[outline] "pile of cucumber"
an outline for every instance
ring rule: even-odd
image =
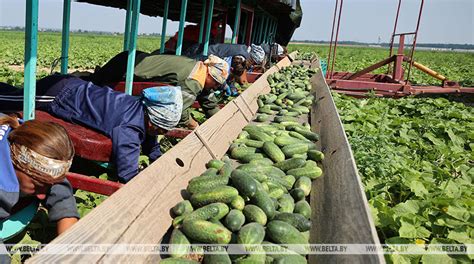
[[[310,77],[316,71],[299,66],[290,66],[267,78],[273,92],[259,97],[259,113],[255,119],[256,123],[247,125],[228,150],[231,158],[238,161],[238,165],[227,156],[220,160],[209,161],[205,172],[189,181],[187,188],[189,199],[180,202],[172,210],[174,216],[170,244],[171,257],[164,260],[160,263],[306,263],[307,248],[303,246],[309,244],[309,231],[311,227],[311,208],[308,202],[313,180],[321,176],[322,171],[318,164],[324,157],[323,153],[317,150],[315,143],[319,138],[318,134],[311,132],[309,125],[299,120],[306,118],[312,103]],[[233,244],[244,245],[242,254],[227,254],[225,249],[218,254],[207,254],[188,251],[190,244]],[[279,244],[300,245],[290,249],[279,246]],[[278,249],[287,253],[269,254],[270,247],[273,252]]]

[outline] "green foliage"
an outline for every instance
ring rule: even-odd
[[[449,244],[461,243],[473,244],[472,234],[474,230],[472,224],[474,206],[472,202],[474,199],[472,182],[474,178],[474,108],[442,98],[416,98],[390,99],[372,98],[360,100],[333,93],[334,98],[351,145],[366,192],[373,217],[381,239],[387,243],[400,238],[404,239],[410,243],[433,243],[441,239]],[[403,260],[393,260],[398,263]]]

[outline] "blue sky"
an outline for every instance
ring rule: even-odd
[[[425,4],[419,36],[419,43],[461,43],[474,44],[474,0],[427,0]],[[340,40],[350,40],[364,42],[377,42],[380,36],[381,42],[387,42],[391,33],[398,0],[346,0],[343,10],[343,18],[341,22]],[[71,17],[71,29],[95,30],[100,31],[123,32],[125,16],[124,10],[116,9],[73,2]],[[326,40],[330,39],[332,17],[335,0],[301,0],[304,14],[302,25],[295,33],[294,39],[301,40]],[[0,26],[24,26],[25,0],[0,0]],[[39,0],[40,4],[39,28],[61,28],[62,18],[62,0]],[[400,17],[399,30],[405,32],[415,30],[416,21],[420,0],[404,0]],[[161,33],[161,18],[148,17],[141,15],[139,33]],[[174,33],[177,28],[177,23],[168,23],[168,34]]]

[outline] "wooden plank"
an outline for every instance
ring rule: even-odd
[[[312,216],[311,243],[318,244],[380,244],[370,212],[365,194],[352,152],[328,87],[320,70],[312,79],[313,91],[315,98],[311,113],[312,130],[320,134],[321,139],[318,143],[325,155],[323,166],[324,175],[313,182],[313,190],[311,196]],[[382,255],[341,255],[310,255],[310,263],[386,263]],[[316,62],[314,66],[320,63]]]
[[[169,214],[169,209],[182,199],[179,191],[186,188],[189,179],[202,173],[205,169],[205,163],[211,159],[211,155],[197,136],[193,132],[109,198],[76,224],[69,230],[51,242],[46,248],[47,250],[58,244],[81,244],[154,243],[158,244],[169,227],[171,222]],[[207,121],[197,130],[200,135],[207,140],[213,152],[219,156],[223,155],[231,142],[248,122],[244,117],[246,110],[240,111],[238,105],[244,109],[244,101],[249,104],[253,115],[257,111],[256,102],[258,95],[269,91],[267,79],[268,75],[278,70],[274,67],[262,75],[259,79],[236,99],[236,104],[229,104]],[[27,261],[28,263],[73,262],[85,262],[89,263],[104,262],[125,262],[125,260],[136,262],[144,262],[148,256],[144,255],[115,255],[111,254],[67,255],[50,255],[39,253]],[[290,64],[289,59],[281,60],[280,68]]]

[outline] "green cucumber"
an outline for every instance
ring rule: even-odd
[[[293,155],[298,154],[305,154],[308,150],[308,145],[303,143],[296,143],[298,144],[293,144],[284,146],[282,149],[283,152],[287,158],[291,158]]]
[[[255,148],[243,147],[236,147],[231,150],[231,157],[235,159],[240,159],[245,156],[250,154],[254,154],[256,150]]]
[[[295,138],[299,139],[303,141],[308,141],[308,139],[299,133],[294,131],[290,131],[289,134],[289,136],[291,136]]]
[[[269,142],[265,142],[263,146],[263,151],[267,154],[269,158],[275,162],[281,162],[285,160],[285,155],[282,151],[274,142],[268,141]]]
[[[273,137],[272,137],[264,132],[259,131],[255,130],[248,130],[250,139],[256,140],[264,142],[269,141],[273,141]]]
[[[219,220],[225,216],[229,211],[229,209],[227,205],[223,203],[212,203],[205,206],[199,208],[192,212],[192,213],[185,215],[184,220],[184,221],[199,220],[211,220],[209,219]]]
[[[254,154],[249,154],[244,156],[240,158],[239,157],[239,161],[243,162],[244,163],[248,163],[253,160],[263,159],[264,158],[263,154],[259,153],[252,153]]]
[[[257,192],[254,197],[251,198],[251,203],[261,208],[265,213],[268,219],[272,219],[274,216],[276,211],[275,208],[273,201],[266,191],[264,191],[262,185],[258,181]]]
[[[232,264],[232,262],[225,248],[221,247],[218,252],[219,252],[218,255],[215,251],[214,254],[206,254],[203,259],[203,264],[217,264],[215,263],[224,264]]]
[[[268,223],[266,227],[266,232],[269,237],[275,242],[279,244],[295,244],[304,245],[308,243],[305,237],[296,228],[289,224],[283,221],[277,220],[273,220]],[[303,254],[307,253],[307,249],[304,248],[304,246],[298,246],[295,251],[298,253]]]
[[[262,158],[264,159],[259,159],[250,161],[249,164],[254,165],[265,165],[263,166],[268,165],[266,166],[270,165],[273,165],[273,161],[271,159],[267,158]]]
[[[302,215],[308,219],[312,218],[311,217],[311,208],[309,204],[306,200],[303,200],[299,201],[295,204],[294,213],[297,213]]]
[[[294,261],[292,262],[284,262],[282,263],[296,264],[303,263],[307,263],[306,258],[300,255],[295,252],[281,246],[280,245],[271,243],[265,240],[262,244],[263,249],[265,250],[266,254],[272,257],[275,264],[276,263],[280,261],[286,261],[285,259],[289,258]]]
[[[274,143],[281,147],[283,147],[289,145],[295,144],[302,143],[302,141],[296,138],[289,136],[285,136],[281,135],[283,136],[277,136],[274,141]]]
[[[240,229],[245,222],[245,217],[242,211],[237,210],[233,209],[235,210],[231,210],[225,218],[224,223],[225,226],[230,230],[234,232],[240,230]]]
[[[243,210],[245,206],[245,201],[241,195],[237,196],[232,200],[230,204],[231,208],[239,210]]]
[[[248,147],[259,148],[263,147],[263,143],[265,142],[254,140],[248,139],[244,139],[246,140],[243,140],[243,143]]]
[[[322,175],[322,171],[319,167],[315,166],[310,166],[306,165],[305,167],[301,168],[293,169],[288,171],[287,174],[292,175],[297,179],[301,178],[302,177],[307,177],[313,180],[321,176]]]
[[[201,176],[191,179],[188,184],[187,191],[191,194],[208,191],[212,190],[220,186],[224,186],[228,184],[228,182],[229,178],[218,175],[203,175],[205,176]]]
[[[225,228],[217,224],[212,223],[208,221],[202,220],[193,220],[191,221],[184,221],[182,226],[184,234],[189,238],[197,242],[204,243],[227,244],[231,241],[232,232]]]
[[[213,168],[217,170],[220,170],[223,166],[225,163],[223,161],[215,159],[213,159],[209,161],[206,165],[207,168]]]
[[[250,175],[250,174],[242,170],[236,170],[232,171],[231,177],[233,186],[236,187],[240,194],[241,194],[250,198],[254,196],[256,196],[255,195],[257,191],[257,181],[253,178]]]
[[[296,180],[295,185],[294,184],[295,189],[299,189],[303,190],[305,196],[307,196],[310,194],[312,186],[312,183],[310,178],[303,176]]]
[[[176,204],[172,209],[174,215],[179,216],[190,213],[194,210],[189,200],[184,200]]]
[[[269,189],[268,193],[271,198],[275,198],[277,199],[281,197],[281,196],[285,194],[285,190],[284,192],[283,188],[277,187],[278,188],[273,188]]]
[[[238,234],[237,241],[239,244],[248,245],[260,244],[263,242],[265,235],[265,231],[264,226],[258,223],[254,222],[253,222],[243,226],[240,230]]]
[[[305,218],[303,215],[296,213],[286,212],[282,212],[284,213],[280,213],[275,216],[274,220],[278,220],[283,221],[288,223],[297,229],[301,232],[303,232],[307,231],[311,229],[311,221]]]
[[[318,162],[323,160],[324,158],[324,154],[321,152],[317,150],[310,150],[312,149],[308,150],[307,155],[308,153],[308,158],[314,161],[316,161]]]
[[[252,222],[256,222],[264,226],[267,222],[267,217],[265,213],[262,209],[255,205],[249,204],[244,207],[243,212],[244,215],[247,222],[248,223]]]
[[[287,171],[292,169],[299,168],[304,166],[306,160],[301,158],[291,158],[277,163],[273,166],[275,166],[280,169],[286,172]]]
[[[299,133],[308,139],[312,141],[318,141],[319,139],[319,135],[316,133],[309,131],[305,129],[295,128],[295,132],[297,132]]]
[[[264,122],[268,121],[270,116],[266,114],[258,114],[256,118],[254,119],[258,122]]]
[[[201,207],[205,205],[217,202],[228,203],[232,202],[232,201],[238,194],[238,190],[232,187],[228,186],[221,186],[211,191],[195,193],[191,196],[190,200],[193,206]]]
[[[295,203],[293,197],[289,194],[285,194],[278,199],[279,207],[278,211],[281,213],[292,213],[294,209],[295,205]]]
[[[167,258],[160,261],[160,264],[200,264],[200,262],[192,260],[180,258]]]
[[[170,246],[169,250],[171,257],[176,258],[185,257],[189,252],[189,247],[191,244],[185,235],[177,228],[175,228],[172,232],[169,242]]]
[[[290,193],[295,200],[295,201],[299,201],[304,199],[306,195],[305,196],[305,191],[303,189],[299,188],[295,188],[291,190]]]

